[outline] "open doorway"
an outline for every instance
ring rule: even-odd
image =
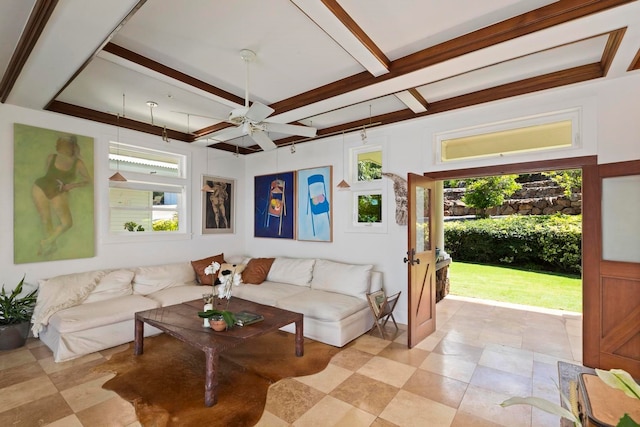
[[[493,166],[427,173],[424,176],[441,181],[453,179],[463,179],[481,176],[493,176],[507,174],[536,173],[551,170],[583,169],[583,177],[585,168],[591,168],[595,165],[597,160],[595,156],[589,156],[587,157],[581,157],[543,161],[530,162],[507,165]],[[580,340],[584,349],[584,335],[588,333],[585,323],[593,313],[588,313],[588,307],[584,308],[582,320],[577,329],[582,332]],[[594,221],[593,212],[589,212],[583,211],[582,222],[582,228],[585,229],[585,224],[592,225]],[[583,181],[583,194],[586,192],[594,192],[594,179]],[[585,292],[585,284],[583,279],[582,291]]]
[[[581,250],[581,170],[570,170],[488,177],[460,180],[448,180],[444,182],[444,249],[440,254],[439,263],[445,263],[450,255],[456,261],[452,264],[446,263],[439,278],[438,297],[443,297],[447,294],[552,310],[559,310],[573,314],[582,312]]]

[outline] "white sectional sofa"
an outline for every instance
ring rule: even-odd
[[[373,325],[373,320],[366,294],[382,288],[382,272],[372,271],[372,265],[359,265],[342,263],[320,259],[288,258],[277,257],[273,262],[265,281],[258,285],[247,283],[233,289],[233,295],[244,299],[304,314],[304,336],[335,346],[341,347],[371,329]],[[284,330],[294,333],[294,325],[288,325]]]
[[[32,321],[32,332],[53,351],[55,361],[60,362],[129,342],[133,340],[135,312],[161,307],[201,298],[203,293],[213,293],[213,287],[199,284],[190,261],[170,264],[127,269],[101,270],[65,275],[39,281],[38,300]],[[342,346],[368,331],[374,324],[365,293],[382,288],[382,273],[372,271],[372,265],[345,264],[319,259],[275,258],[265,281],[259,284],[246,283],[233,288],[233,296],[302,313],[304,314],[304,336],[336,346]],[[145,324],[145,336],[161,333],[155,328]],[[291,325],[282,329],[294,332]],[[236,263],[247,259],[235,257]]]
[[[128,269],[100,270],[59,276],[49,279],[39,281],[38,299],[32,320],[32,332],[53,351],[55,361],[60,362],[132,341],[133,337],[135,312],[142,311],[202,298],[202,294],[212,292],[212,286],[198,285],[192,265],[188,262]],[[158,329],[145,325],[145,336],[161,333]]]

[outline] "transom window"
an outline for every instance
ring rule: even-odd
[[[569,110],[538,115],[509,121],[442,133],[436,135],[436,151],[437,161],[441,163],[462,160],[502,156],[520,153],[571,148],[579,145],[580,109]]]

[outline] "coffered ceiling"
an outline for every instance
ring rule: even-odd
[[[261,149],[250,137],[239,135],[227,120],[231,110],[243,106],[247,87],[250,101],[257,101],[276,110],[267,120],[277,123],[301,124],[317,128],[317,138],[402,121],[542,90],[604,78],[609,79],[640,72],[640,2],[625,0],[580,1],[576,0],[396,0],[244,0],[222,1],[200,0],[3,0],[0,4],[0,101],[39,110],[43,109],[201,145],[248,154]],[[269,132],[269,137],[281,146],[311,139]],[[246,64],[239,54],[244,48],[255,52],[257,58]],[[158,105],[149,108],[148,100]]]

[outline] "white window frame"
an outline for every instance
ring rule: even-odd
[[[565,121],[571,121],[572,131],[572,136],[571,147],[555,147],[535,149],[528,150],[529,153],[536,152],[544,152],[565,151],[568,149],[577,149],[582,147],[582,140],[580,136],[582,117],[582,107],[576,107],[562,110],[544,113],[476,126],[454,130],[436,133],[434,136],[434,162],[438,165],[450,165],[471,163],[476,162],[480,159],[499,158],[522,155],[524,151],[517,151],[465,158],[464,159],[442,160],[442,152],[443,142],[448,140],[517,129],[546,124],[550,124]]]
[[[168,149],[160,150],[140,144],[125,144],[114,141],[110,141],[107,148],[107,156],[109,156],[110,146],[114,144],[119,144],[123,147],[127,146],[135,150],[152,153],[157,152],[164,153],[178,158],[179,170],[179,175],[175,177],[127,171],[123,171],[121,167],[109,168],[109,176],[118,171],[128,180],[124,182],[116,181],[109,181],[105,202],[108,207],[105,228],[105,243],[113,243],[136,242],[168,240],[182,240],[191,238],[191,204],[189,194],[189,183],[191,156],[189,152],[170,147]],[[177,193],[180,201],[177,208],[180,220],[178,230],[165,232],[158,231],[130,232],[123,228],[121,232],[111,232],[111,213],[110,192],[111,188],[118,188],[148,191],[161,191]]]
[[[347,153],[349,168],[349,179],[352,194],[347,231],[359,233],[386,233],[388,228],[389,199],[387,195],[387,187],[383,177],[369,181],[358,181],[358,154],[365,152],[381,151],[382,155],[382,169],[383,171],[387,161],[386,145],[387,147],[386,138],[370,138],[366,144],[354,145],[350,146]],[[381,216],[381,221],[374,223],[358,223],[358,195],[380,194],[382,203]],[[391,208],[395,209],[395,205]]]

